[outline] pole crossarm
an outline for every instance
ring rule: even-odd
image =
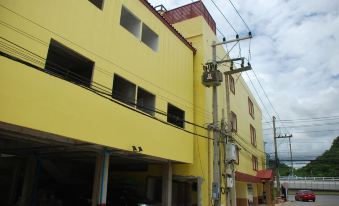
[[[245,67],[244,67],[234,70],[232,70],[224,72],[225,75],[229,75],[241,72],[247,71],[252,69],[250,65]]]
[[[290,135],[286,135],[282,136],[280,135],[275,138],[289,138],[293,137],[292,134]]]
[[[244,61],[245,58],[243,57],[239,58],[236,58],[224,60],[218,61],[216,61],[216,64],[220,64],[225,63],[237,61]],[[213,63],[213,62],[207,62],[206,65],[214,64]]]
[[[226,44],[234,42],[237,42],[243,40],[250,39],[254,36],[251,35],[250,35],[243,37],[230,40],[217,43],[210,45],[213,47],[220,45]]]

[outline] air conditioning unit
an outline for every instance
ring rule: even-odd
[[[227,145],[226,143],[226,161],[228,162],[235,161],[237,160],[236,145],[232,143],[228,143]]]

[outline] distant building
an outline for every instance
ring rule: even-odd
[[[0,205],[99,205],[210,205],[213,163],[213,141],[209,139],[211,131],[207,129],[212,120],[212,91],[201,84],[202,65],[211,59],[211,43],[218,40],[215,34],[215,22],[201,1],[186,5],[170,11],[163,10],[159,13],[145,0],[108,1],[98,0],[80,1],[2,0],[0,10],[1,21],[0,118]],[[229,80],[233,136],[238,147],[235,177],[235,193],[237,205],[248,205],[248,200],[256,205],[263,200],[270,183],[271,173],[264,170],[265,159],[260,109],[242,77],[235,74]],[[222,110],[226,110],[224,81],[218,88],[219,119],[222,120]],[[227,192],[225,166],[222,161],[222,192]],[[228,58],[224,50],[219,48],[216,56]],[[221,194],[222,204],[226,204],[226,194]],[[224,150],[222,146],[222,160],[224,160]],[[223,72],[229,67],[220,67]]]

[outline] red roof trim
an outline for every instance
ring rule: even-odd
[[[144,4],[155,16],[171,30],[184,44],[192,50],[194,54],[196,53],[196,49],[175,29],[163,16],[158,13],[150,3],[146,0],[140,0],[140,2]]]
[[[273,180],[273,171],[270,169],[265,169],[267,170],[262,170],[258,171],[256,176],[260,178],[262,180]]]
[[[202,16],[213,31],[216,35],[216,23],[215,21],[206,7],[202,1],[194,1],[196,2],[189,3],[185,5],[179,7],[166,11],[164,15],[165,19],[168,18],[168,22],[172,24],[185,20],[199,16]],[[201,13],[194,13],[194,12],[189,15],[189,17],[181,19],[180,21],[173,21],[173,17],[171,17],[174,13],[174,16],[177,10],[179,11],[190,6],[192,6],[194,5],[197,7],[195,8],[202,7],[198,9]]]
[[[235,172],[235,177],[236,181],[249,182],[253,183],[257,183],[261,182],[261,179],[259,177],[250,175],[240,172]]]

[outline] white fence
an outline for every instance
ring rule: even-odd
[[[288,188],[291,189],[303,189],[318,190],[335,191],[339,191],[339,177],[292,177],[286,176],[288,177],[280,177],[280,182],[281,184],[286,183],[288,184]]]

